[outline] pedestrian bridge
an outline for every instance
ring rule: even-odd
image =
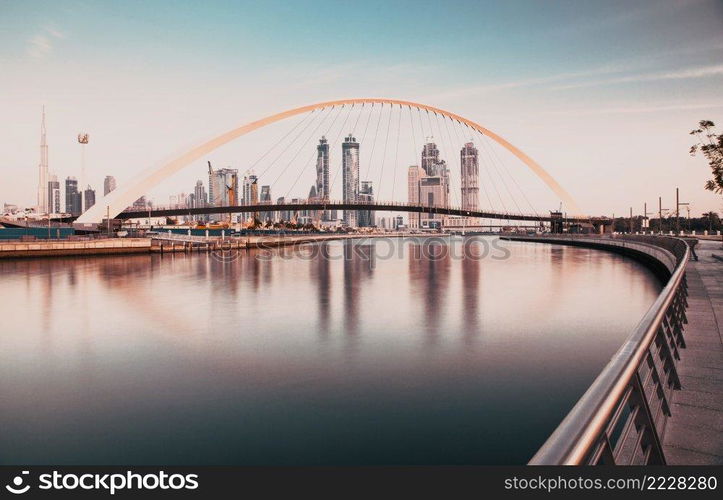
[[[122,219],[128,219],[152,217],[212,214],[245,213],[276,212],[285,211],[295,213],[334,210],[361,210],[422,213],[460,217],[514,221],[549,222],[554,219],[549,215],[534,213],[502,212],[473,210],[467,210],[460,207],[427,205],[423,205],[401,202],[348,202],[331,200],[329,201],[302,201],[294,203],[273,204],[269,203],[264,204],[217,206],[209,206],[196,208],[178,207],[159,207],[155,206],[147,210],[128,208],[119,213],[115,218]],[[590,217],[573,215],[565,217],[565,221],[581,223],[586,222],[591,223],[597,226],[610,224],[611,220],[606,217]]]

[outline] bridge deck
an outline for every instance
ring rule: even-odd
[[[701,241],[696,248],[700,261],[689,263],[687,273],[689,291],[687,315],[689,322],[684,332],[687,347],[681,350],[681,358],[678,369],[683,390],[674,392],[672,415],[665,433],[664,450],[668,464],[723,464],[723,263],[712,257],[712,253],[721,253],[721,242]]]

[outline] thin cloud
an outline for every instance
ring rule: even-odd
[[[47,33],[53,37],[59,39],[65,39],[67,34],[63,32],[53,25],[49,25],[44,28]]]
[[[585,108],[566,110],[557,110],[545,112],[544,114],[553,115],[576,116],[604,114],[625,114],[648,113],[671,111],[680,111],[702,109],[708,109],[723,108],[723,102],[716,102],[712,103],[679,103],[671,104],[655,103],[644,105],[625,105],[623,104],[598,108]]]
[[[536,87],[565,80],[583,78],[615,73],[623,71],[624,67],[613,65],[607,65],[599,67],[573,72],[567,72],[539,77],[516,80],[505,82],[467,86],[440,93],[435,95],[436,98],[453,98],[466,97],[495,91],[527,87]]]
[[[604,64],[598,67],[537,77],[494,83],[466,86],[435,94],[434,98],[452,98],[467,97],[496,91],[523,88],[537,87],[549,90],[562,90],[575,88],[643,81],[700,78],[723,74],[723,65],[697,67],[680,70],[663,72],[659,71],[645,74],[624,75],[634,70],[644,70],[646,66],[650,66],[650,59],[668,58],[672,55],[697,54],[723,50],[723,40],[717,38],[693,46],[683,47],[670,51],[647,55],[647,61],[636,58],[630,59],[624,62]],[[607,75],[612,78],[597,80],[592,78]],[[545,85],[573,81],[554,86]]]
[[[559,86],[551,87],[552,90],[564,90],[587,87],[643,82],[685,79],[690,79],[705,78],[713,76],[723,75],[723,64],[721,65],[716,65],[696,67],[673,71],[631,75],[609,79],[576,83]]]
[[[66,38],[66,34],[51,24],[42,28],[40,32],[29,39],[26,49],[29,56],[37,59],[46,57],[54,50],[54,42],[57,40],[62,40]]]

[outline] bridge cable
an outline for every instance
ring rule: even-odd
[[[294,182],[288,191],[287,196],[295,186],[297,184],[303,173],[308,167],[317,153],[314,151],[311,156],[309,160],[305,163],[303,168],[299,172]],[[352,110],[354,106],[353,104],[348,108],[349,110],[344,121],[341,126],[334,143],[338,140],[338,138],[347,122]],[[330,133],[334,124],[338,118],[341,114],[343,110],[346,105],[342,105],[339,111],[334,118],[329,126],[325,135]]]
[[[311,133],[292,157],[283,169],[272,183],[271,185],[273,186],[277,185],[278,180],[279,180],[289,167],[295,160],[311,138],[315,136],[316,132],[323,123],[325,123],[328,118],[331,114],[334,108],[333,105],[322,121],[320,121],[312,131]],[[341,106],[336,116],[338,116],[344,106]]]
[[[493,144],[492,147],[490,148],[494,157],[503,170],[508,176],[512,181],[514,185],[520,193],[527,204],[531,209],[534,214],[539,217],[538,213],[530,202],[525,193],[521,188],[515,178],[512,174],[511,170],[507,168],[507,166],[503,160],[499,157]]]
[[[427,137],[424,133],[424,129],[421,116],[421,110],[418,108],[416,108],[418,112],[418,117],[420,125],[420,130],[422,134],[423,140],[422,144],[424,150],[424,145],[426,145],[428,136]],[[421,151],[420,154],[421,156]],[[421,162],[420,165],[421,167]]]
[[[433,140],[434,137],[434,133],[431,121],[429,114],[429,110],[427,108],[426,112],[427,120],[429,125],[430,131],[430,135]]]
[[[478,159],[478,183],[482,188],[486,198],[487,198],[489,210],[494,212],[494,206],[492,202],[489,194],[486,187],[486,182],[480,182],[479,177],[479,156]],[[463,144],[467,141],[462,140],[460,134],[459,129],[461,125],[458,121],[458,126],[453,126],[454,133],[457,140]]]
[[[516,200],[508,186],[503,176],[502,176],[487,147],[485,147],[485,152],[489,159],[491,164],[498,176],[502,182],[504,188],[507,192],[516,208],[519,213],[523,213],[519,206]]]
[[[393,168],[394,176],[393,174],[392,195],[390,201],[394,201],[395,186],[396,182],[396,177],[399,171],[398,164],[398,156],[400,136],[401,124],[403,111],[402,110],[402,106],[400,103],[399,108],[399,114],[397,126],[396,142],[395,151],[395,158]]]
[[[259,176],[259,178],[263,177],[271,168],[286,152],[297,140],[306,130],[318,117],[323,117],[325,108],[322,108],[304,127],[294,138],[274,159],[263,171]],[[333,108],[329,108],[330,112]],[[309,116],[313,116],[313,112],[312,114]],[[325,116],[323,119],[326,120]]]
[[[335,144],[340,141],[339,140],[341,135],[342,134],[347,121],[351,113],[351,110],[348,116],[347,114],[347,116],[341,126],[339,131],[336,136],[333,143]],[[342,161],[338,164],[340,165],[338,169],[336,169],[334,178],[333,178],[331,183],[329,187],[329,191],[331,194],[331,189],[334,184],[334,182],[338,173],[341,169],[341,167]],[[331,128],[330,126],[329,132],[331,132]]]
[[[370,121],[371,121],[372,113],[374,107],[374,103],[372,103],[371,109],[370,109],[364,130],[360,143],[363,143],[366,137],[366,136]]]
[[[439,115],[435,114],[435,119],[440,138],[447,152],[448,157],[451,155],[454,160],[450,159],[447,165],[452,165],[452,162],[460,167],[456,171],[461,173],[461,161],[457,162],[458,157],[455,153],[455,149],[451,140],[448,142],[445,138],[442,128],[439,123]],[[448,188],[451,192],[457,206],[461,208],[461,204],[457,196],[457,190],[453,189],[452,176],[452,169],[448,167],[449,173],[448,178],[449,184]],[[449,209],[450,196],[448,196],[447,204]],[[447,119],[442,116],[443,121]],[[461,188],[461,181],[460,183],[460,190]]]
[[[457,160],[459,167],[458,171],[460,176],[460,194],[459,205],[461,209],[462,202],[461,198],[462,176],[461,155],[461,151],[458,155],[455,147],[454,155]],[[450,144],[454,144],[451,134],[449,130],[449,126],[447,122],[447,118],[443,116],[443,120],[445,128]],[[464,145],[459,143],[457,147],[461,149]],[[450,117],[450,122],[452,122],[452,127],[454,127],[454,123]],[[479,204],[479,196],[477,201]]]
[[[489,167],[489,162],[485,161],[484,164],[486,168],[484,169],[487,175],[496,195],[500,202],[501,208],[502,206],[503,212],[501,213],[508,213],[508,210],[506,206],[495,181],[492,175],[491,169]],[[481,143],[481,148],[486,154],[486,149],[485,143]],[[494,206],[490,207],[495,211]]]
[[[371,152],[369,157],[369,161],[365,177],[368,178],[372,163],[375,150],[376,142],[379,130],[381,120],[384,107],[383,102],[380,107],[379,117],[378,118],[373,139]]]
[[[412,158],[412,162],[409,166],[419,166],[419,162],[417,162],[417,155],[419,154],[419,150],[417,148],[416,135],[416,131],[414,125],[413,115],[412,110],[412,105],[408,106],[408,107],[412,140],[413,153]],[[407,215],[408,219],[408,224],[410,228],[412,223],[412,218],[416,216],[416,213],[409,212]],[[411,200],[407,199],[407,203]],[[409,194],[408,192],[407,198]]]
[[[274,144],[262,155],[254,161],[248,169],[251,170],[283,141],[295,130],[308,118],[313,115],[316,109],[312,109],[311,112],[306,114],[302,120],[298,121],[296,125],[291,129],[282,137]]]
[[[378,187],[379,185],[379,192],[381,192],[381,188],[383,173],[386,161],[386,154],[392,118],[394,106],[391,103],[385,138],[384,147],[382,154],[382,161],[380,171],[379,182]]]
[[[412,154],[413,163],[410,165],[416,165],[419,163],[416,161],[418,152],[417,148],[416,137],[416,132],[413,123],[413,118],[411,108],[411,106],[408,107],[409,111],[410,125],[412,131],[413,151],[413,156]]]
[[[355,134],[356,134],[356,128],[358,124],[360,118],[363,111],[363,110],[365,103],[362,103],[361,107],[359,108],[359,112],[357,116],[357,118],[352,129],[352,133]],[[354,107],[352,104],[352,108]]]
[[[329,192],[331,193],[331,191],[336,182],[336,180],[343,167],[343,159],[334,170],[334,174],[331,181],[329,188]],[[360,142],[360,148],[364,141],[364,137],[366,137],[367,131],[371,117],[374,106],[375,103],[372,102],[371,108],[369,111],[369,115],[361,141]],[[337,141],[339,137],[338,133],[336,139]],[[343,197],[343,186],[342,188],[342,199]],[[361,153],[360,158],[361,160]]]

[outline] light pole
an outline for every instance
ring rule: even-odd
[[[676,234],[679,234],[679,209],[680,205],[679,200],[679,188],[676,187],[676,227]]]
[[[646,229],[650,228],[649,217],[647,216],[655,214],[652,212],[647,212],[647,202],[644,202],[644,206],[643,217],[642,226],[644,226],[640,229]]]
[[[690,204],[688,203],[680,202],[679,199],[679,188],[676,188],[676,233],[680,235],[680,229],[679,212],[680,206],[686,206]]]
[[[661,235],[663,232],[663,214],[668,214],[670,210],[666,208],[662,208],[662,197],[659,197],[659,226],[660,224],[659,231]]]

